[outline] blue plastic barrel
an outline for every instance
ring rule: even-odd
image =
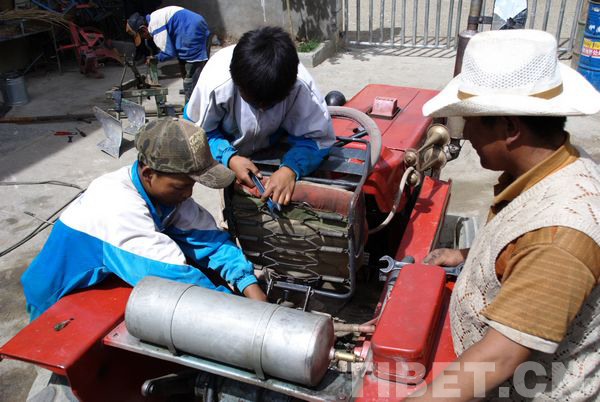
[[[600,1],[590,1],[587,20],[584,33],[584,37],[582,49],[579,62],[578,71],[598,90],[600,90]]]

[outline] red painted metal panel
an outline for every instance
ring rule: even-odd
[[[450,363],[457,359],[454,352],[450,327],[450,320],[447,308],[453,286],[453,282],[448,282],[444,289],[442,307],[442,316],[439,321],[443,323],[442,327],[433,343],[432,356],[432,362],[428,368],[428,371],[423,381],[415,385],[411,385],[403,383],[384,380],[377,377],[371,372],[367,373],[364,377],[362,382],[362,386],[355,390],[354,396],[356,402],[388,401],[405,399],[407,396],[431,383],[445,368]]]
[[[417,148],[423,141],[427,129],[431,123],[432,119],[422,115],[422,105],[436,95],[438,91],[382,85],[368,85],[344,105],[367,113],[371,108],[375,97],[383,97],[396,98],[399,106],[402,110],[392,119],[372,117],[382,133],[382,152],[378,163],[365,184],[364,193],[374,195],[378,206],[382,212],[390,212],[404,169],[403,155],[406,148]],[[346,119],[335,118],[332,123],[337,136],[351,136],[357,124]],[[349,147],[361,147],[361,144],[350,144]]]
[[[378,378],[372,370],[364,376],[361,387],[356,391],[356,401],[387,401],[391,399],[402,399],[431,382],[448,364],[456,359],[453,348],[448,311],[447,311],[454,282],[448,282],[444,286],[440,297],[436,296],[440,316],[434,326],[436,327],[429,336],[433,339],[429,358],[422,360],[427,368],[427,372],[423,381],[416,385],[410,385]],[[399,260],[408,255],[413,256],[417,262],[421,262],[435,244],[443,223],[450,194],[451,184],[425,176],[421,190],[399,246],[393,258]],[[390,316],[396,315],[396,320],[402,320],[403,316],[419,309],[421,303],[433,295],[422,296],[418,293],[405,300],[403,305],[389,309]],[[405,329],[397,328],[397,337],[402,340]],[[395,341],[390,330],[387,341]],[[375,365],[377,358],[373,349],[373,362]],[[394,314],[398,308],[405,312]],[[407,342],[418,342],[417,337]],[[423,339],[423,327],[421,327],[421,339]],[[380,330],[378,323],[376,333]],[[386,306],[384,313],[388,310]]]
[[[125,306],[132,288],[116,278],[116,276],[102,282],[99,286],[70,294],[62,298],[5,344],[0,350],[0,355],[4,358],[17,359],[41,365],[63,375],[92,348],[94,344],[113,328],[117,323],[123,319]],[[63,322],[67,324],[61,329],[56,331],[55,326]]]
[[[421,262],[424,257],[429,253],[436,242],[440,231],[443,225],[447,206],[450,194],[451,182],[444,182],[425,176],[420,193],[413,210],[399,247],[396,252],[395,259],[400,260],[406,256],[413,256],[416,262]]]
[[[371,340],[374,374],[379,378],[403,382],[418,382],[424,377],[429,361],[434,339],[439,327],[446,276],[444,270],[439,267],[417,264],[404,267],[400,272],[395,284],[386,303]]]

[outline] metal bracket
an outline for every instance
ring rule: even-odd
[[[123,134],[121,122],[98,107],[94,106],[93,109],[94,114],[102,126],[104,134],[106,138],[96,145],[100,148],[100,149],[116,159],[118,159],[120,155],[120,148],[122,141]]]

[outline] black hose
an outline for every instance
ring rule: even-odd
[[[86,190],[77,185],[60,181],[50,180],[49,181],[33,182],[0,182],[0,186],[17,185],[27,185],[48,184],[57,185],[75,188],[80,190],[76,195],[49,216],[45,221],[49,221],[83,193]],[[14,250],[30,240],[49,226],[55,222],[58,218],[56,218],[50,223],[46,222],[39,225],[31,232],[18,242],[0,252],[0,258]]]

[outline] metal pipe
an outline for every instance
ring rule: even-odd
[[[134,288],[126,305],[125,320],[127,330],[134,336],[146,341],[165,346],[173,353],[180,351],[254,371],[258,377],[264,379],[266,374],[294,382],[313,386],[319,383],[326,371],[330,361],[329,355],[334,343],[334,333],[331,318],[219,292],[187,284],[154,277],[144,277]]]
[[[531,0],[531,6],[532,4],[531,10],[528,10],[529,25],[529,29],[534,29],[536,13],[537,9],[537,0]]]
[[[552,2],[552,0],[547,0],[546,5],[544,16],[544,18],[542,26],[542,30],[546,32],[547,28],[549,17],[550,10]]]
[[[357,19],[356,28],[356,42],[360,42],[360,0],[357,0],[356,19]]]
[[[407,0],[402,0],[402,19],[401,38],[401,46],[403,47],[405,43],[406,22],[406,18]]]
[[[368,333],[372,333],[376,330],[374,325],[354,324],[334,322],[333,325],[335,332],[347,332]]]
[[[450,0],[449,7],[449,19],[447,29],[446,48],[449,49],[451,44],[452,30],[452,26],[454,10],[454,0]]]
[[[441,25],[440,27],[441,15],[441,0],[437,0],[436,11],[435,35],[435,43],[434,41],[435,46],[439,46],[440,33]]]
[[[425,12],[424,21],[424,38],[423,40],[425,45],[428,45],[429,25],[430,4],[430,0],[426,0]]]
[[[397,0],[392,0],[392,6],[391,25],[391,31],[390,38],[391,46],[393,47],[395,43],[395,30],[396,10],[396,4]]]
[[[416,45],[417,41],[417,32],[418,4],[419,0],[414,0],[413,11],[413,35],[412,37],[413,45]]]
[[[560,44],[560,37],[562,29],[562,25],[564,17],[566,4],[566,0],[562,0],[561,3],[559,11],[558,23],[557,27],[556,38],[557,43]],[[569,39],[572,40],[572,39],[573,38]]]
[[[362,362],[365,360],[361,357],[357,356],[352,353],[341,350],[333,350],[332,348],[331,359],[332,360],[344,361],[351,362]]]
[[[458,38],[458,42],[456,56],[454,74],[453,76],[457,76],[461,72],[463,60],[464,52],[467,45],[469,41],[474,35],[478,33],[476,30],[468,30],[460,33]]]
[[[349,8],[348,10],[349,4],[349,0],[345,0],[344,3],[344,40],[348,42],[348,32],[349,26],[348,28],[349,22]]]
[[[380,39],[379,43],[382,44],[384,39],[384,18],[385,4],[385,0],[380,0]]]
[[[473,30],[477,31],[479,23],[475,21],[474,18],[478,18],[481,16],[482,6],[482,0],[471,0],[469,15],[469,19],[467,25],[467,30]]]
[[[408,48],[423,49],[446,49],[446,45],[442,45],[436,46],[432,44],[433,45],[425,45],[420,44],[416,45],[410,45],[406,47]],[[349,44],[354,45],[365,45],[363,46],[373,45],[369,42],[363,41],[358,42],[356,41],[350,41]],[[380,46],[384,48],[391,48],[396,46],[389,43],[384,43],[380,45],[377,46]],[[307,180],[309,179],[304,179]]]
[[[481,12],[480,15],[486,15],[486,0],[482,0]],[[480,24],[478,28],[478,32],[481,32],[483,29],[483,24]]]
[[[456,23],[455,33],[456,35],[455,48],[459,47],[458,46],[458,38],[460,31],[460,27],[462,15],[462,0],[458,0],[457,18]]]
[[[569,42],[568,51],[572,52],[573,48],[573,44],[576,40],[577,32],[577,27],[581,10],[582,0],[578,0],[574,14],[574,18],[572,24]]]
[[[373,41],[373,0],[369,0],[369,21],[368,25],[369,29],[369,41],[372,45]]]

